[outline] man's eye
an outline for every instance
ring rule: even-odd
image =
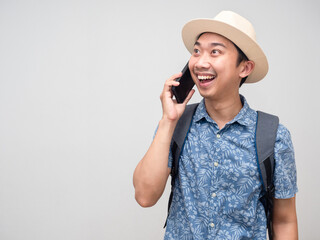
[[[201,53],[200,52],[199,49],[194,49],[194,53],[197,54]]]
[[[218,54],[219,52],[219,50],[215,50],[217,49],[213,50],[212,49],[212,54]]]

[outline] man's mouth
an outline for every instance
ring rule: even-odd
[[[214,75],[199,75],[197,76],[199,81],[202,83],[204,83],[209,82],[214,80],[216,76]]]

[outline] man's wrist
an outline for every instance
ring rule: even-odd
[[[164,116],[163,116],[159,123],[159,128],[161,128],[166,130],[170,132],[172,131],[173,132],[177,124],[178,120],[173,120],[168,118]]]

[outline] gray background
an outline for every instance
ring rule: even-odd
[[[213,17],[222,10],[233,10],[252,21],[256,29],[258,41],[269,59],[270,70],[263,82],[243,86],[240,92],[246,96],[251,107],[279,115],[282,123],[290,129],[295,146],[299,185],[297,200],[300,239],[319,239],[318,232],[320,194],[318,190],[320,165],[319,126],[319,74],[320,10],[318,1],[305,0],[293,1],[259,0],[225,1],[113,1],[78,0],[32,1],[8,1],[0,0],[0,240],[51,240],[135,239],[140,240],[161,239],[164,233],[162,228],[166,215],[168,189],[154,208],[143,209],[135,202],[132,175],[135,167],[149,146],[156,126],[161,116],[161,107],[159,96],[165,80],[182,69],[189,56],[181,40],[181,28],[190,18]],[[201,99],[198,92],[191,101],[195,102]]]

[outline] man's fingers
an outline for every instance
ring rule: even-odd
[[[182,73],[181,72],[176,74],[175,74],[168,79],[165,83],[164,90],[166,91],[170,91],[172,86],[178,86],[180,83],[175,80],[180,77],[181,77]]]
[[[173,75],[168,79],[174,80],[182,76],[182,72],[180,72],[178,73]]]
[[[195,91],[193,88],[188,94],[184,102],[182,102],[186,105],[192,97]]]

